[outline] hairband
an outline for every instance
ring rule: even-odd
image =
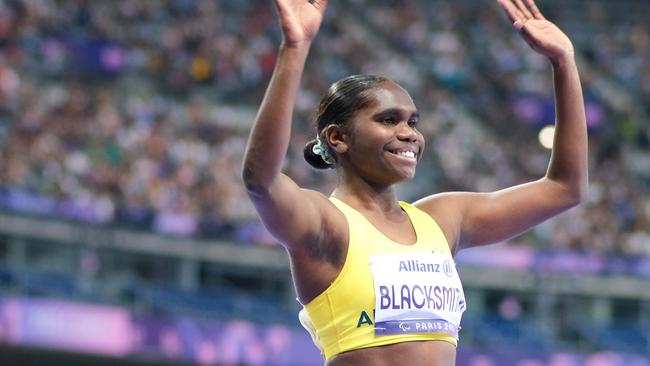
[[[312,152],[315,154],[320,156],[326,164],[330,165],[334,165],[335,164],[335,160],[334,159],[330,153],[328,148],[321,138],[320,139],[320,135],[317,135],[316,139],[316,143],[312,148]]]

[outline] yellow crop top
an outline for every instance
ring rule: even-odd
[[[338,276],[329,287],[306,305],[299,315],[300,320],[324,355],[326,360],[340,353],[352,350],[411,341],[435,340],[448,342],[457,347],[457,332],[446,332],[437,328],[427,333],[376,335],[375,324],[375,281],[370,263],[374,256],[389,255],[400,255],[412,253],[434,253],[443,258],[448,267],[454,267],[451,253],[446,238],[437,224],[428,214],[405,202],[400,202],[401,207],[408,215],[416,232],[417,240],[414,245],[404,245],[396,243],[386,237],[359,212],[336,198],[330,199],[346,217],[349,225],[349,246],[345,262]],[[446,275],[453,274],[460,285],[455,269],[447,268]],[[417,260],[410,260],[409,266],[423,265]],[[436,300],[435,296],[430,292],[429,300]],[[464,311],[464,294],[460,302]],[[419,305],[425,304],[423,299]]]

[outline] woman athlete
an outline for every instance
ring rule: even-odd
[[[462,249],[502,241],[526,231],[535,225],[578,204],[584,195],[587,185],[587,135],[582,93],[572,43],[562,31],[543,17],[533,0],[499,0],[499,4],[532,49],[548,58],[552,65],[556,106],[556,129],[553,150],[546,175],[539,180],[490,193],[449,192],[430,195],[412,204],[401,202],[396,197],[395,184],[412,179],[426,143],[418,129],[418,112],[409,94],[395,82],[382,77],[363,75],[348,77],[332,85],[318,107],[316,139],[307,145],[304,156],[315,168],[335,168],[339,181],[331,196],[300,187],[280,170],[289,144],[293,108],[310,45],[318,31],[327,5],[327,0],[275,0],[283,35],[276,66],[250,136],[244,160],[243,176],[249,195],[267,228],[287,249],[298,299],[305,307],[299,316],[330,366],[430,365],[450,366],[455,364],[458,331],[465,301],[452,256]]]

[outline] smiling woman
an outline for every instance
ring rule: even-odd
[[[321,102],[317,119],[317,138],[308,143],[305,149],[305,159],[316,168],[339,168],[339,171],[362,171],[371,184],[388,185],[413,178],[417,162],[421,156],[425,144],[421,133],[417,130],[418,112],[409,94],[394,82],[384,77],[368,75],[358,75],[346,78],[334,84]]]
[[[418,129],[419,113],[409,94],[395,82],[385,77],[370,75],[350,76],[333,84],[319,104],[316,122],[316,138],[308,143],[304,151],[305,160],[318,169],[334,169],[339,179],[336,189],[329,195],[300,187],[281,171],[289,142],[294,103],[310,45],[320,26],[327,4],[326,0],[275,0],[284,37],[274,72],[251,133],[243,165],[243,176],[249,195],[267,228],[286,248],[291,260],[293,277],[299,301],[305,306],[298,316],[330,366],[367,365],[451,366],[455,364],[460,321],[467,304],[453,258],[460,249],[506,240],[579,203],[585,191],[587,182],[587,138],[581,88],[571,42],[554,24],[546,20],[532,0],[499,0],[500,4],[526,42],[536,51],[546,56],[553,66],[557,109],[556,133],[548,173],[536,181],[490,193],[452,192],[432,194],[412,204],[398,200],[394,185],[413,178],[426,143]]]

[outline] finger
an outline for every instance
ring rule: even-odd
[[[526,5],[524,4],[522,0],[515,0],[515,4],[520,13],[527,19],[532,19],[533,17],[533,15]]]
[[[315,7],[320,10],[323,11],[327,6],[328,1],[326,0],[308,0],[310,4],[311,3]]]
[[[535,0],[526,0],[526,3],[532,14],[535,19],[545,20],[545,18],[539,9],[534,1]]]
[[[506,14],[516,28],[520,30],[523,26],[527,19],[523,15],[512,2],[511,0],[498,0],[499,3],[506,13]]]
[[[511,0],[498,0],[499,4],[510,20],[510,21],[514,23],[518,21],[524,21],[520,17],[518,13],[517,8],[509,1]]]

